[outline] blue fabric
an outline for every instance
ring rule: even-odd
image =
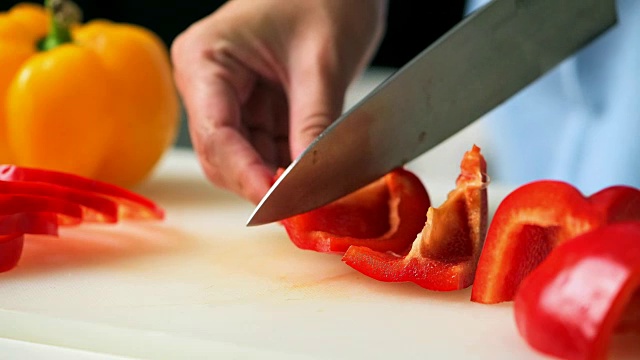
[[[588,195],[609,185],[624,184],[640,188],[640,0],[617,0],[619,22],[616,26],[490,113],[481,120],[489,136],[489,144],[485,144],[491,176],[498,182],[517,185],[541,178],[565,180],[573,184]],[[476,0],[469,2],[469,11],[488,1]]]

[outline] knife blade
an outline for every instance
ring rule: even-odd
[[[617,21],[615,0],[493,0],[467,17],[377,87],[327,128],[280,176],[250,216],[246,226],[266,224],[315,209],[352,192],[379,178],[398,166],[402,166],[453,135],[500,104],[613,26]]]

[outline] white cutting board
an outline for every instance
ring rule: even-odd
[[[511,304],[484,306],[469,301],[470,289],[451,293],[431,292],[410,284],[385,284],[363,276],[341,262],[339,256],[300,250],[290,242],[283,228],[275,224],[249,228],[243,226],[254,207],[232,194],[213,188],[202,175],[193,152],[174,150],[166,157],[150,181],[137,190],[161,204],[168,213],[164,223],[134,223],[115,226],[83,226],[63,231],[61,238],[29,236],[19,267],[0,275],[0,359],[114,359],[124,357],[151,359],[275,358],[358,359],[544,359],[525,344],[516,331]],[[434,204],[439,205],[453,187],[462,155],[474,142],[482,148],[486,141],[478,122],[409,165],[424,180]],[[391,73],[384,69],[366,74],[347,95],[348,107]],[[617,338],[615,359],[634,359],[640,354],[640,344],[632,338]],[[494,208],[510,189],[495,182],[489,186],[490,208]],[[490,149],[484,149],[491,171]]]
[[[469,301],[470,290],[448,293],[431,292],[410,284],[381,283],[361,275],[342,263],[339,256],[300,250],[291,244],[283,228],[277,225],[248,228],[243,226],[253,207],[233,195],[213,188],[201,174],[194,155],[188,151],[174,151],[165,160],[152,180],[138,190],[166,207],[168,217],[164,223],[133,223],[116,226],[84,226],[63,231],[61,238],[31,236],[27,239],[24,254],[18,267],[0,275],[0,337],[34,343],[112,355],[154,359],[251,358],[387,359],[391,358],[472,359],[541,359],[519,337],[514,324],[511,305],[479,305]],[[450,187],[425,181],[435,201],[440,202]],[[640,353],[637,345],[628,358]]]

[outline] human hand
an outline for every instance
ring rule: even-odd
[[[380,42],[385,29],[386,0],[315,0],[293,1],[271,0],[230,0],[215,12],[192,25],[176,38],[171,49],[175,80],[187,112],[192,142],[206,176],[216,185],[232,191],[257,204],[270,188],[276,168],[286,166],[306,148],[342,111],[345,93],[351,81],[363,71]]]

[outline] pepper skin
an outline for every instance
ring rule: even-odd
[[[418,232],[424,225],[424,217],[430,205],[430,201],[427,191],[419,178],[406,169],[398,168],[372,183],[346,196],[320,208],[282,220],[281,223],[285,228],[291,241],[301,249],[332,253],[343,253],[352,245],[362,245],[381,251],[403,252],[407,250]]]
[[[53,25],[55,16],[49,16],[41,6],[21,4],[0,15],[0,97],[6,106],[0,113],[0,162],[67,172],[116,184],[125,187],[132,187],[146,178],[164,153],[173,143],[179,122],[179,101],[172,77],[168,51],[159,38],[151,31],[135,25],[113,23],[103,20],[71,26]],[[43,48],[44,41],[59,33],[68,34],[70,38],[50,48]],[[64,29],[56,34],[53,30],[46,33],[47,21],[51,22],[50,28]]]
[[[132,191],[113,184],[91,179],[68,173],[9,165],[0,165],[0,181],[35,183],[51,188],[42,191],[46,191],[50,193],[55,193],[54,188],[62,188],[67,191],[73,192],[83,192],[94,197],[99,196],[117,204],[117,217],[134,220],[151,219],[163,219],[165,215],[163,209],[151,200]],[[110,217],[105,217],[112,211],[103,205],[88,202],[84,203],[75,198],[75,202],[100,210],[103,216],[96,218],[103,222]],[[55,197],[67,197],[63,195],[56,195]]]
[[[488,207],[487,198],[488,179],[486,173],[486,164],[479,147],[474,146],[472,150],[465,153],[461,166],[461,172],[456,182],[456,189],[450,192],[444,204],[437,208],[429,208],[426,223],[414,242],[410,252],[405,256],[389,252],[378,251],[364,246],[351,246],[343,257],[343,262],[362,273],[377,280],[387,282],[412,282],[426,289],[438,291],[451,291],[466,288],[472,284],[479,255],[482,248],[487,226]]]
[[[521,186],[508,195],[497,208],[490,225],[484,247],[481,254],[472,291],[471,300],[475,302],[490,304],[513,300],[515,294],[521,281],[558,245],[566,240],[609,223],[630,220],[640,220],[640,191],[634,188],[623,186],[611,186],[587,198],[573,186],[565,182],[549,180],[540,180]]]
[[[626,325],[636,331],[640,330],[637,314],[640,309],[638,300],[640,281],[640,222],[623,222],[605,226],[585,233],[563,243],[553,250],[546,259],[523,280],[514,300],[514,312],[518,330],[531,347],[548,355],[569,360],[606,360],[611,337],[615,330],[630,330],[621,327],[627,320],[632,322]]]

